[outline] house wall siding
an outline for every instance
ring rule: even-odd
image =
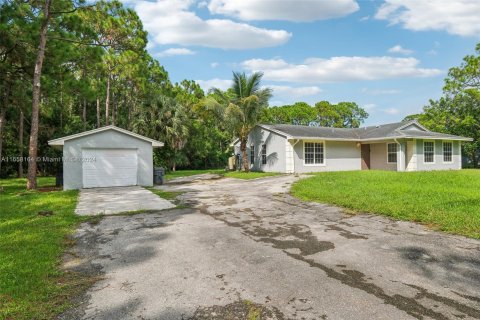
[[[75,189],[79,189],[83,187],[82,160],[74,161],[67,161],[70,159],[81,159],[82,155],[82,149],[87,148],[107,148],[115,149],[119,148],[128,149],[137,149],[138,165],[137,180],[139,185],[146,186],[153,186],[153,152],[151,143],[113,130],[108,130],[97,133],[70,140],[65,141],[63,148],[63,155],[66,160],[63,164],[64,190]]]
[[[370,170],[382,170],[397,171],[397,163],[387,163],[387,143],[371,143],[370,146]],[[398,160],[399,155],[397,155],[397,162]]]
[[[356,142],[332,141],[324,141],[325,145],[325,165],[321,165],[309,166],[304,164],[304,154],[303,150],[304,146],[304,141],[299,141],[294,147],[294,168],[296,173],[309,172],[336,171],[361,170],[361,149],[356,146]]]
[[[439,140],[428,140],[418,139],[416,144],[417,156],[417,171],[442,170],[456,170],[461,169],[461,144],[459,141]],[[435,145],[434,156],[434,163],[424,163],[424,141],[434,141]],[[452,159],[452,163],[444,163],[443,158],[443,141],[453,142]]]
[[[276,172],[286,173],[286,147],[287,139],[277,134],[261,128],[262,127],[255,127],[249,134],[247,145],[247,158],[250,165],[250,169],[253,171]],[[262,163],[261,150],[263,142],[266,144],[267,154],[267,164],[263,165]],[[242,155],[240,149],[240,144],[239,142],[235,144],[234,149],[235,155],[240,154],[240,163],[242,163]],[[250,153],[252,143],[255,147],[254,148],[255,156],[253,166],[250,162]]]

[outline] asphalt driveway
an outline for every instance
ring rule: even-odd
[[[431,231],[420,225],[396,221],[373,215],[350,215],[335,207],[298,201],[286,193],[296,177],[290,175],[247,181],[231,179],[182,181],[163,188],[185,192],[181,197],[193,208],[168,210],[155,214],[105,217],[98,225],[84,224],[76,234],[77,245],[71,255],[66,258],[66,268],[82,270],[104,277],[79,301],[80,306],[64,314],[64,319],[244,319],[253,311],[269,319],[480,319],[480,241]]]

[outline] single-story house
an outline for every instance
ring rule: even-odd
[[[257,171],[291,173],[352,170],[367,170],[371,169],[399,171],[450,170],[461,169],[462,164],[461,153],[461,141],[473,141],[470,138],[434,132],[428,130],[415,120],[410,121],[358,128],[338,128],[277,124],[273,125],[261,124],[256,126],[249,134],[247,145],[247,154],[251,170]],[[240,143],[238,139],[233,144],[237,161],[241,161]]]
[[[144,186],[153,186],[153,147],[163,147],[163,143],[111,125],[48,141],[48,145],[58,148],[63,148],[63,190],[86,188],[139,185]]]

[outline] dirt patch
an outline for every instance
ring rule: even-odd
[[[283,320],[287,318],[277,309],[273,307],[269,307],[246,300],[241,300],[230,304],[222,306],[217,306],[201,307],[197,309],[192,317],[188,318],[190,320]]]
[[[348,286],[359,289],[375,296],[378,298],[383,300],[385,304],[391,305],[418,319],[422,319],[425,317],[429,317],[438,320],[447,320],[449,318],[441,313],[433,310],[424,306],[417,301],[417,297],[412,298],[403,296],[398,294],[390,295],[386,294],[382,288],[372,283],[367,282],[363,273],[355,270],[347,270],[345,269],[340,272],[314,261],[315,260],[304,258],[303,256],[286,252],[289,256],[307,263],[312,267],[323,270],[327,275],[327,276],[338,280]]]
[[[297,224],[288,224],[284,223],[273,225],[277,227],[273,229],[268,229],[258,226],[256,226],[253,230],[247,229],[243,229],[252,236],[258,237],[258,241],[269,243],[273,244],[273,248],[284,249],[299,249],[302,256],[311,255],[320,252],[334,249],[335,247],[333,243],[328,241],[319,241],[316,236],[314,236],[308,226]]]
[[[58,191],[62,191],[63,189],[63,188],[59,186],[60,187],[54,186],[44,186],[46,187],[41,187],[37,188],[37,191],[40,192],[47,192]]]
[[[425,289],[416,285],[406,284],[406,285],[415,289],[419,291],[415,298],[418,299],[427,298],[444,304],[454,308],[458,311],[477,319],[480,319],[480,310],[469,307],[451,299],[434,294],[429,292]]]
[[[329,225],[327,229],[325,230],[330,230],[339,232],[339,235],[345,238],[350,239],[367,239],[369,238],[363,235],[352,233],[352,232],[337,226],[333,225]]]

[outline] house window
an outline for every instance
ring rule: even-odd
[[[424,144],[424,162],[427,163],[434,163],[434,142],[432,141],[425,141]]]
[[[387,162],[390,163],[397,163],[397,150],[398,146],[397,143],[388,143],[387,146]]]
[[[319,143],[315,142],[305,142],[304,145],[304,158],[305,164],[324,164],[324,143],[322,142]]]
[[[452,142],[443,142],[443,161],[446,162],[452,162],[452,158],[453,144]]]
[[[267,163],[267,155],[266,144],[262,144],[262,154],[261,152],[262,158],[262,165],[266,165]]]
[[[250,152],[250,163],[253,164],[254,164],[255,156],[255,146],[253,145],[251,145]]]

